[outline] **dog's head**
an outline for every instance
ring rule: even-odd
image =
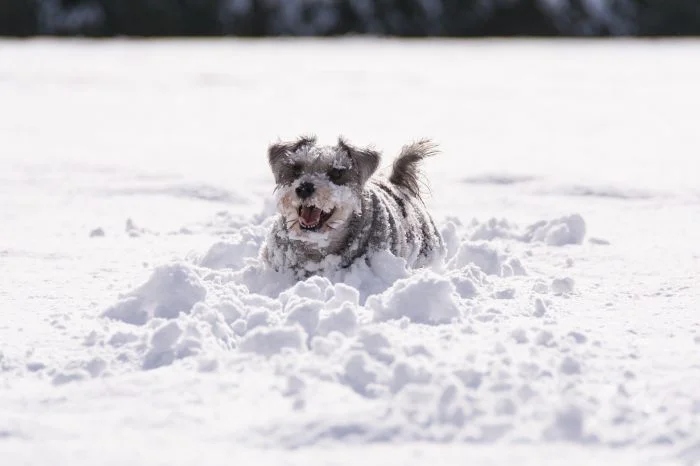
[[[318,146],[314,137],[302,137],[292,142],[282,142],[271,145],[268,151],[269,162],[276,181],[277,207],[284,220],[292,238],[306,241],[323,246],[342,236],[347,222],[353,213],[360,213],[362,192],[364,185],[377,168],[380,160],[379,153],[371,149],[361,149],[351,145],[341,138],[335,146]]]

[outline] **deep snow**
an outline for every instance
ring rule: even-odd
[[[428,461],[489,464],[690,463],[700,461],[700,332],[697,279],[700,269],[697,111],[700,70],[698,42],[349,41],[0,42],[0,203],[4,219],[0,237],[2,317],[0,321],[0,457],[9,464],[175,464],[243,462],[253,464],[422,464]],[[256,256],[275,212],[265,150],[269,141],[311,132],[330,142],[341,132],[358,144],[371,143],[384,150],[386,165],[405,142],[427,135],[440,143],[443,153],[425,164],[432,192],[427,202],[447,242],[448,260],[443,269],[408,271],[399,259],[384,255],[342,272],[301,282],[266,269]]]

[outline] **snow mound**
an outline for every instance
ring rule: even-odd
[[[582,244],[586,233],[586,225],[584,220],[579,214],[575,214],[550,221],[541,221],[529,226],[525,235],[525,241],[540,241],[552,246],[563,246],[569,244]]]
[[[416,274],[409,278],[399,280],[382,294],[373,296],[367,301],[367,307],[374,312],[374,321],[381,321],[397,319],[406,316],[412,323],[437,324],[448,323],[460,315],[459,298],[454,285],[451,281],[432,272],[428,271]]]
[[[190,266],[183,264],[172,264],[158,267],[147,282],[135,290],[129,293],[113,306],[104,311],[103,316],[137,325],[143,325],[151,318],[175,318],[181,313],[188,313],[196,303],[205,299],[207,291],[197,275]]]
[[[475,220],[467,227],[467,237],[474,242],[492,241],[500,239],[516,240],[528,243],[544,243],[549,246],[562,246],[570,244],[582,244],[586,234],[586,224],[582,216],[576,213],[566,216],[551,220],[542,220],[529,225],[523,229],[516,224],[505,219],[491,219],[486,222],[479,222]]]
[[[259,249],[260,243],[266,232],[265,228],[257,227],[243,227],[228,239],[218,242],[211,246],[208,252],[201,258],[199,262],[201,266],[213,269],[221,269],[225,268],[234,269],[240,269],[245,263],[245,259],[256,256]]]
[[[301,327],[272,328],[266,327],[258,327],[246,335],[240,342],[240,350],[244,352],[249,352],[269,356],[282,352],[286,348],[297,350],[305,350],[305,345],[306,335]]]
[[[469,241],[461,244],[457,252],[448,264],[449,268],[460,269],[470,265],[474,265],[484,273],[490,275],[503,276],[526,275],[526,271],[518,258],[509,256],[498,251],[495,247],[484,241],[473,242]]]
[[[56,374],[55,384],[176,365],[191,372],[254,372],[274,381],[268,389],[290,399],[293,413],[272,423],[257,424],[243,440],[258,444],[296,447],[326,440],[381,441],[397,440],[454,441],[632,441],[638,433],[633,426],[618,428],[601,401],[588,399],[599,389],[579,389],[577,384],[611,384],[586,376],[594,368],[585,356],[595,337],[584,330],[553,326],[574,292],[575,261],[561,259],[559,269],[528,267],[538,256],[556,254],[557,246],[582,243],[586,224],[578,214],[537,222],[524,229],[507,220],[474,221],[465,226],[455,219],[444,220],[441,228],[448,249],[446,262],[431,269],[408,270],[404,260],[381,252],[346,269],[300,281],[267,269],[258,256],[269,221],[257,218],[247,224],[228,222],[223,239],[193,261],[157,267],[149,279],[103,312],[105,327],[86,338],[86,344],[101,351],[99,360],[74,361]],[[591,436],[590,425],[609,425],[611,434],[605,438]],[[344,413],[329,408],[329,400],[343,399]],[[621,397],[615,409],[636,409]],[[618,383],[627,383],[623,373]]]

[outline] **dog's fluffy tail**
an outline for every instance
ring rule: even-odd
[[[420,187],[419,168],[419,164],[423,159],[438,154],[437,145],[428,139],[423,139],[414,143],[404,146],[396,160],[394,161],[392,171],[389,180],[391,183],[404,190],[411,195],[419,198],[421,193]]]

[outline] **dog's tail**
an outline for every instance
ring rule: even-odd
[[[437,145],[428,139],[423,139],[414,143],[404,146],[396,160],[394,161],[392,170],[389,181],[397,187],[406,191],[411,195],[419,198],[421,193],[420,187],[419,168],[419,164],[423,159],[438,154]]]

